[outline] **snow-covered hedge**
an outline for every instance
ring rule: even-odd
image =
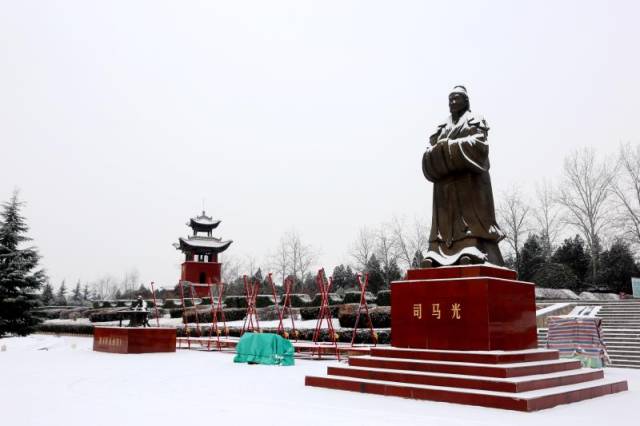
[[[619,295],[612,293],[594,293],[585,291],[585,292],[580,293],[579,297],[582,300],[607,301],[611,301],[620,300]]]
[[[343,299],[339,294],[335,293],[329,293],[328,296],[328,303],[330,306],[334,305],[338,305],[347,302],[343,302]],[[311,302],[308,306],[313,307],[319,307],[321,304],[322,298],[320,294],[316,294]]]
[[[389,328],[391,325],[390,306],[381,306],[377,307],[369,308],[369,312],[373,328]],[[343,305],[340,310],[338,318],[341,327],[348,328],[352,328],[355,326],[356,314],[358,308],[358,304],[351,304],[349,305]],[[358,322],[358,326],[366,329],[369,325],[364,312],[361,312]]]
[[[310,306],[312,302],[311,297],[306,294],[291,294],[290,296],[291,306],[295,308],[301,308]],[[284,301],[284,295],[282,301],[283,303]]]
[[[79,323],[75,324],[65,323],[42,323],[35,327],[36,332],[48,333],[67,334],[93,335],[93,331],[94,327],[92,324],[87,324]]]
[[[344,304],[353,303],[359,303],[361,295],[360,291],[349,291],[345,292],[344,299]],[[376,296],[369,292],[365,292],[365,299],[368,305],[376,302]]]
[[[535,295],[536,299],[545,300],[543,299],[552,300],[578,300],[580,299],[578,295],[572,291],[567,289],[559,289],[545,288],[535,287]]]
[[[302,320],[317,320],[319,316],[320,307],[316,306],[317,307],[312,307],[300,308],[300,313]],[[339,306],[335,305],[329,307],[332,317],[338,317]]]
[[[389,290],[382,290],[377,293],[376,302],[375,300],[376,305],[381,306],[390,306],[391,304],[391,291]]]

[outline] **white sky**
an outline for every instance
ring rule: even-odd
[[[261,263],[285,231],[295,228],[306,242],[321,250],[320,265],[332,269],[336,263],[348,261],[348,248],[360,228],[392,219],[393,215],[430,218],[431,187],[421,175],[420,161],[428,133],[447,116],[447,93],[454,84],[466,84],[473,109],[486,117],[492,129],[489,136],[495,193],[516,183],[532,189],[535,180],[558,177],[563,157],[577,147],[595,146],[604,154],[615,152],[620,141],[640,142],[637,118],[640,110],[638,1],[600,1],[315,2],[111,1],[0,1],[0,200],[7,200],[16,186],[27,203],[25,212],[44,264],[55,285],[65,277],[68,284],[137,268],[143,281],[172,285],[178,280],[182,255],[170,245],[188,232],[185,221],[200,211],[204,197],[208,213],[223,219],[216,235],[235,240],[228,253],[235,257],[253,256]]]

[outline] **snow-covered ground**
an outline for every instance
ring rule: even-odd
[[[485,408],[329,390],[304,386],[304,375],[324,375],[327,367],[337,361],[297,360],[293,367],[234,364],[230,353],[188,351],[166,354],[121,355],[93,352],[91,337],[58,337],[46,335],[33,335],[28,337],[0,339],[0,425],[66,426],[139,425],[169,426],[203,424],[236,425],[368,425],[432,425],[436,426],[509,425],[525,426],[585,424],[594,425],[609,425],[624,421],[634,424],[640,402],[640,370],[610,368],[605,371],[608,377],[625,378],[629,381],[630,391],[532,413],[524,413]]]

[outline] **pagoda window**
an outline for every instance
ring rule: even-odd
[[[207,255],[202,254],[198,254],[198,261],[201,262],[205,262],[205,256]]]

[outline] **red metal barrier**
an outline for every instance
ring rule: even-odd
[[[318,345],[320,344],[319,339],[321,332],[323,320],[326,320],[327,324],[328,333],[333,346],[334,346],[337,359],[340,360],[340,355],[337,344],[336,334],[333,325],[331,311],[329,307],[329,294],[332,284],[332,276],[327,281],[324,269],[320,269],[316,277],[316,281],[321,297],[321,305],[319,311],[319,315],[313,337],[314,344]],[[321,349],[318,347],[318,357],[321,358]]]
[[[283,335],[286,339],[290,337],[285,331],[284,326],[283,319],[287,312],[291,320],[292,329],[291,330],[294,336],[296,343],[298,339],[298,332],[295,327],[294,315],[293,315],[291,303],[291,292],[293,285],[294,280],[290,277],[287,277],[284,281],[283,285],[284,287],[284,295],[283,306],[280,312],[280,318],[278,330],[278,333]]]
[[[281,310],[279,306],[278,296],[277,293],[275,285],[272,278],[272,273],[268,273],[267,278],[271,288],[274,299],[274,303],[279,322],[278,328],[277,329],[279,334],[282,334],[280,330],[283,330],[283,326]]]
[[[246,274],[243,278],[244,282],[244,287],[248,305],[247,309],[247,313],[243,323],[242,334],[243,334],[247,331],[251,331],[260,330],[259,322],[256,307],[256,299],[260,289],[260,282],[252,278],[251,281],[248,280]],[[254,318],[255,320],[255,326],[254,323]]]
[[[369,274],[365,274],[364,282],[361,281],[362,274],[358,273],[356,277],[358,285],[360,289],[361,293],[360,302],[356,313],[355,322],[351,342],[351,346],[354,346],[360,316],[363,310],[364,310],[369,327],[373,344],[377,346],[377,336],[374,331],[366,299],[366,289],[368,284]]]
[[[152,280],[150,284],[151,287],[154,304],[154,305],[156,316],[157,327],[160,327],[159,323],[159,319],[158,306],[156,298],[154,286],[154,282]]]

